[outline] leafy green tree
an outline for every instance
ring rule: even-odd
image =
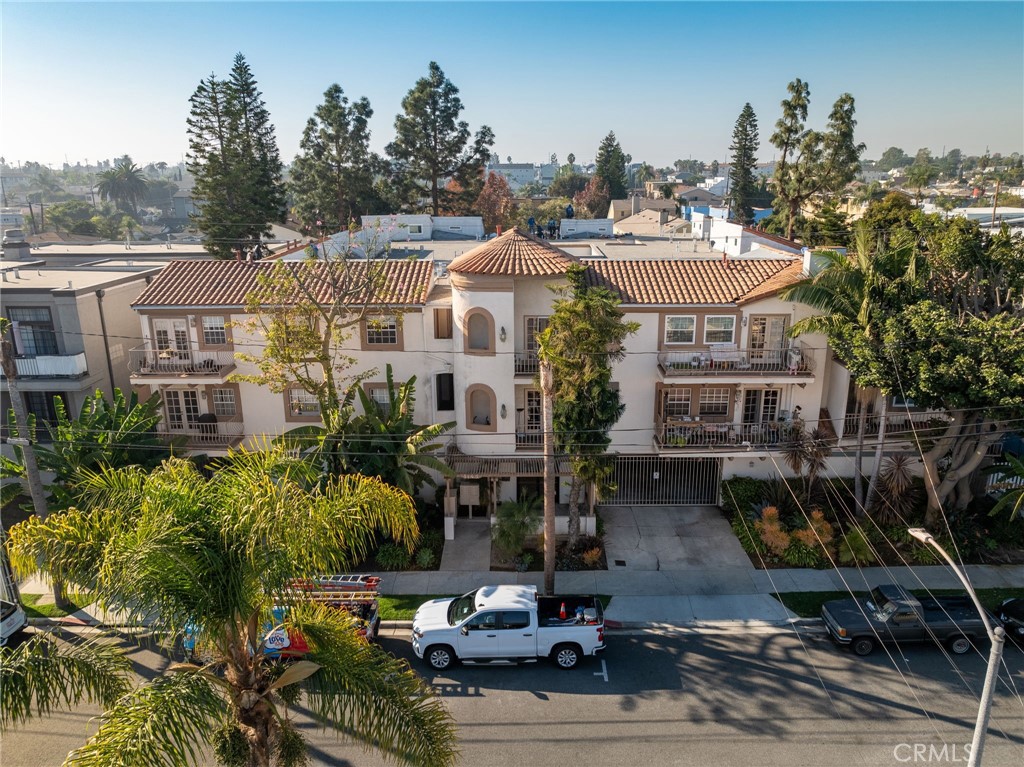
[[[928,498],[926,525],[939,524],[942,508],[964,509],[973,498],[971,477],[984,460],[989,447],[1024,416],[1024,339],[1020,332],[1024,309],[1018,297],[1019,286],[1024,284],[1024,241],[1004,230],[988,236],[975,223],[956,217],[928,237],[928,277],[924,299],[905,302],[902,311],[892,313],[881,334],[892,367],[901,372],[900,383],[903,393],[920,407],[945,411],[949,420],[922,453]]]
[[[83,506],[45,520],[30,519],[11,528],[9,551],[16,570],[25,574],[36,572],[41,555],[95,595],[103,608],[122,610],[133,622],[145,619],[154,631],[176,639],[192,626],[211,659],[202,665],[180,664],[127,692],[117,680],[123,666],[110,664],[91,681],[84,663],[72,670],[62,654],[35,654],[38,672],[6,674],[1,693],[5,720],[17,722],[90,693],[107,705],[94,735],[68,757],[71,764],[195,764],[200,748],[211,747],[221,763],[233,765],[294,765],[306,762],[306,742],[287,714],[300,701],[322,723],[406,765],[454,765],[456,750],[454,728],[437,694],[402,662],[358,636],[351,616],[291,595],[283,620],[273,615],[292,579],[346,571],[363,557],[378,533],[385,532],[410,551],[419,533],[412,500],[401,491],[366,477],[351,476],[320,483],[313,467],[273,451],[236,454],[208,480],[188,461],[172,459],[150,476],[138,469],[118,469],[95,475]],[[301,633],[311,650],[303,659],[286,667],[262,652],[270,626]],[[56,685],[40,678],[48,672],[74,685],[61,696],[46,696]]]
[[[808,84],[797,78],[787,86],[790,96],[782,102],[783,114],[777,123],[770,142],[780,151],[780,158],[776,166],[775,177],[778,210],[787,217],[787,237],[791,238],[795,222],[803,204],[816,195],[827,195],[837,192],[854,178],[860,166],[859,159],[865,148],[864,143],[854,143],[854,129],[856,125],[854,98],[849,94],[842,94],[833,105],[826,130],[822,133],[805,127],[810,95]]]
[[[294,201],[293,210],[305,230],[333,233],[347,229],[350,222],[365,214],[385,212],[374,186],[376,176],[381,172],[383,160],[369,149],[370,134],[368,123],[374,113],[366,97],[350,103],[339,84],[333,84],[324,92],[324,99],[307,123],[300,143],[300,150],[290,170],[289,188]]]
[[[876,165],[877,170],[888,171],[897,168],[904,167],[911,164],[912,160],[902,149],[892,146],[885,150]]]
[[[860,224],[855,231],[855,248],[849,256],[831,250],[818,254],[825,264],[816,274],[783,290],[779,295],[783,300],[801,302],[822,312],[797,322],[790,331],[793,336],[808,333],[821,333],[827,337],[834,354],[850,371],[859,390],[857,405],[858,429],[854,479],[855,499],[859,510],[865,508],[862,465],[867,423],[867,404],[877,389],[889,396],[898,386],[885,363],[888,351],[881,339],[881,327],[893,305],[899,306],[899,299],[916,280],[919,260],[909,237],[890,249],[877,244],[868,227]],[[879,441],[884,440],[887,396],[880,417]]]
[[[471,142],[468,123],[458,120],[463,108],[457,87],[449,81],[437,63],[430,62],[428,76],[418,80],[402,101],[403,113],[395,118],[396,138],[384,150],[396,165],[396,174],[403,179],[406,187],[416,198],[410,201],[416,205],[421,197],[428,197],[430,212],[436,216],[443,209],[451,209],[459,205],[443,187],[444,178],[455,179],[464,191],[469,203],[476,199],[483,182],[482,174],[494,142],[494,134],[488,126],[482,126]]]
[[[533,180],[523,185],[517,190],[516,194],[518,197],[529,198],[543,196],[545,193],[545,188],[541,182],[537,180]]]
[[[709,171],[712,178],[718,177],[720,169],[720,165],[718,161],[714,160],[709,167]]]
[[[846,214],[838,210],[836,200],[830,200],[817,211],[812,219],[806,221],[805,225],[799,230],[802,241],[810,247],[830,246],[847,247],[851,239],[851,232]]]
[[[625,199],[627,192],[626,156],[621,148],[614,132],[609,132],[602,141],[597,151],[595,177],[604,181],[607,187],[610,200]],[[596,213],[594,217],[604,215],[603,210],[600,214]]]
[[[213,74],[202,80],[190,99],[190,114],[188,122],[189,149],[186,166],[195,179],[193,194],[199,207],[192,221],[206,235],[205,248],[217,258],[230,258],[237,250],[269,235],[271,223],[283,220],[285,205],[282,166],[272,124],[255,79],[243,55],[238,53],[228,79],[220,80]]]
[[[751,201],[755,193],[756,185],[754,174],[760,142],[756,115],[750,104],[746,103],[735,124],[730,149],[733,158],[729,168],[730,190],[728,200],[732,219],[744,225],[751,225],[754,220],[753,208]]]
[[[96,213],[95,208],[87,202],[80,200],[74,200],[55,204],[48,210],[48,219],[57,232],[65,232],[77,234],[92,235],[96,234],[96,226],[91,220]]]
[[[147,182],[147,187],[145,196],[142,201],[143,204],[157,207],[166,212],[173,208],[173,197],[177,192],[179,188],[176,183],[162,179],[149,179]]]
[[[263,268],[257,278],[257,286],[247,297],[246,318],[238,323],[247,333],[267,339],[259,353],[235,352],[238,358],[254,365],[259,372],[251,374],[233,374],[233,379],[266,387],[279,394],[296,385],[316,398],[321,416],[326,421],[341,412],[343,392],[373,371],[351,372],[358,361],[344,350],[344,343],[372,311],[391,315],[398,314],[376,299],[384,287],[388,248],[384,248],[379,256],[372,256],[376,245],[371,242],[366,245],[367,258],[351,258],[351,251],[323,253],[323,257],[291,262],[277,261]]]
[[[378,477],[413,496],[424,484],[434,482],[428,471],[434,471],[444,477],[454,476],[450,467],[435,454],[444,446],[435,440],[455,427],[455,421],[424,426],[416,425],[413,420],[416,376],[396,386],[393,378],[391,364],[386,366],[386,377],[388,401],[385,405],[372,399],[362,387],[356,388],[363,410],[363,415],[355,417],[346,431],[343,445],[349,469],[365,476]]]
[[[121,210],[135,217],[138,215],[138,205],[146,196],[148,184],[143,174],[142,169],[130,162],[123,162],[100,174],[97,189],[102,200],[110,200]]]
[[[673,199],[674,189],[673,184],[667,183],[662,185],[659,190],[661,193],[663,199]]]
[[[606,288],[588,284],[586,267],[572,266],[567,273],[568,286],[555,290],[559,297],[554,303],[548,326],[538,337],[540,354],[551,364],[553,387],[553,420],[555,444],[570,459],[573,471],[569,497],[569,545],[574,546],[580,532],[580,503],[585,486],[590,485],[602,492],[611,488],[612,463],[605,453],[611,441],[610,431],[626,409],[618,390],[611,387],[612,364],[625,358],[625,340],[639,330],[639,323],[625,321],[618,298]]]
[[[588,176],[574,172],[571,172],[556,176],[548,189],[548,194],[553,197],[564,197],[572,199],[586,188],[590,180]]]
[[[918,235],[923,234],[931,229],[931,223],[906,195],[899,192],[890,192],[880,199],[871,201],[861,220],[866,228],[872,232],[874,236],[887,241],[893,236],[903,231]]]

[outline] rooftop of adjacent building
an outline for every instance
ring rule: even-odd
[[[81,292],[117,285],[157,274],[164,265],[144,264],[118,267],[108,266],[52,268],[38,265],[16,264],[0,269],[0,289],[4,292],[23,290],[35,292],[64,291]]]

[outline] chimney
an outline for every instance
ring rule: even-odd
[[[640,211],[640,197],[634,194],[631,198],[631,215],[637,215]]]
[[[668,220],[669,214],[667,210],[661,210],[659,213],[659,224],[662,225],[666,224]]]

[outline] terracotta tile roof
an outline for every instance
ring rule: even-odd
[[[228,260],[172,261],[133,303],[134,308],[147,308],[168,306],[205,307],[244,307],[248,294],[258,287],[257,277],[275,268],[308,268],[308,262],[263,261],[253,264]],[[382,270],[379,289],[374,296],[365,291],[350,298],[352,304],[422,305],[425,301],[433,270],[433,261],[425,259],[414,260],[369,261]],[[347,265],[351,276],[345,281],[357,286],[368,265],[367,261],[350,261]],[[318,300],[329,301],[332,293],[330,281],[325,279],[318,290]],[[312,265],[321,270],[326,270],[336,265],[321,261]]]
[[[800,278],[801,262],[790,259],[731,259],[727,262],[717,259],[688,259],[588,260],[587,284],[608,287],[626,305],[742,304],[772,295]]]
[[[448,267],[449,272],[469,274],[522,277],[564,275],[570,265],[580,262],[574,257],[545,241],[523,231],[517,227],[488,242],[484,243],[453,260]]]

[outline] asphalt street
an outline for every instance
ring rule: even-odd
[[[384,648],[407,659],[439,690],[458,723],[464,766],[535,765],[540,767],[636,765],[784,766],[939,764],[965,765],[986,661],[979,653],[953,658],[934,647],[917,647],[890,656],[882,651],[865,659],[837,649],[826,638],[774,631],[752,634],[695,632],[610,634],[607,652],[572,671],[560,671],[545,662],[514,667],[459,666],[438,675],[412,656],[405,631],[381,638]],[[60,764],[67,751],[85,740],[94,711],[84,709],[36,721],[3,736],[0,766],[16,767]],[[1008,647],[983,764],[1020,766],[1024,761],[1024,652]],[[300,714],[300,721],[310,740],[314,765],[385,765],[383,758],[321,731]],[[167,664],[164,658],[148,650],[133,651],[138,672],[151,675]]]

